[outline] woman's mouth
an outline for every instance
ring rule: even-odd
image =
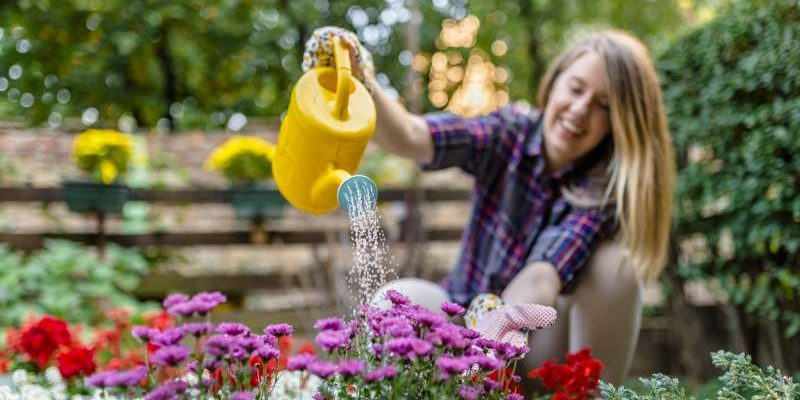
[[[561,119],[560,124],[563,130],[567,133],[570,138],[576,138],[582,136],[585,132],[577,127],[575,124],[570,121],[565,119]]]

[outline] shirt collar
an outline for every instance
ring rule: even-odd
[[[544,176],[545,179],[552,180],[559,182],[563,181],[573,170],[573,165],[569,165],[560,170],[545,176],[544,173],[544,169],[546,165],[546,160],[544,154],[543,127],[543,114],[540,114],[540,116],[534,124],[531,131],[532,133],[527,136],[525,146],[525,155],[533,157],[537,157],[538,161],[535,168],[535,172],[537,176]]]

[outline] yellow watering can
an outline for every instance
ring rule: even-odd
[[[296,208],[317,215],[332,211],[338,205],[349,213],[351,199],[358,197],[363,201],[375,203],[377,196],[377,187],[371,179],[361,175],[353,175],[357,170],[367,144],[375,129],[376,111],[371,97],[362,83],[352,77],[349,51],[337,36],[334,40],[334,58],[336,67],[318,67],[308,71],[299,79],[292,92],[289,108],[281,124],[273,166],[273,173],[277,187],[283,196]]]

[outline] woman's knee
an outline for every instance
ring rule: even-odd
[[[375,292],[372,299],[371,304],[382,308],[386,308],[390,307],[390,303],[386,298],[386,292],[390,290],[394,290],[408,297],[411,301],[424,307],[430,310],[444,315],[440,308],[442,302],[450,300],[448,294],[441,286],[436,283],[416,278],[402,278],[387,283]]]
[[[591,296],[596,299],[600,296],[616,302],[622,302],[637,301],[640,295],[640,282],[634,267],[623,246],[618,243],[608,241],[600,244],[593,253],[586,266],[585,276],[578,286],[575,294],[577,298],[583,295]]]

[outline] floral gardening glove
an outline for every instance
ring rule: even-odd
[[[551,307],[534,304],[521,303],[505,306],[501,298],[493,294],[480,294],[472,301],[465,315],[466,324],[468,328],[474,329],[481,333],[482,337],[504,343],[510,343],[518,347],[527,346],[528,331],[540,329],[551,326],[556,321],[556,311]]]
[[[371,93],[376,86],[375,71],[371,53],[363,47],[354,33],[338,27],[328,26],[316,29],[306,43],[303,58],[302,68],[304,72],[312,68],[320,66],[334,66],[334,37],[338,37],[346,44],[350,51],[352,63],[354,64],[353,71],[354,76],[361,81]]]

